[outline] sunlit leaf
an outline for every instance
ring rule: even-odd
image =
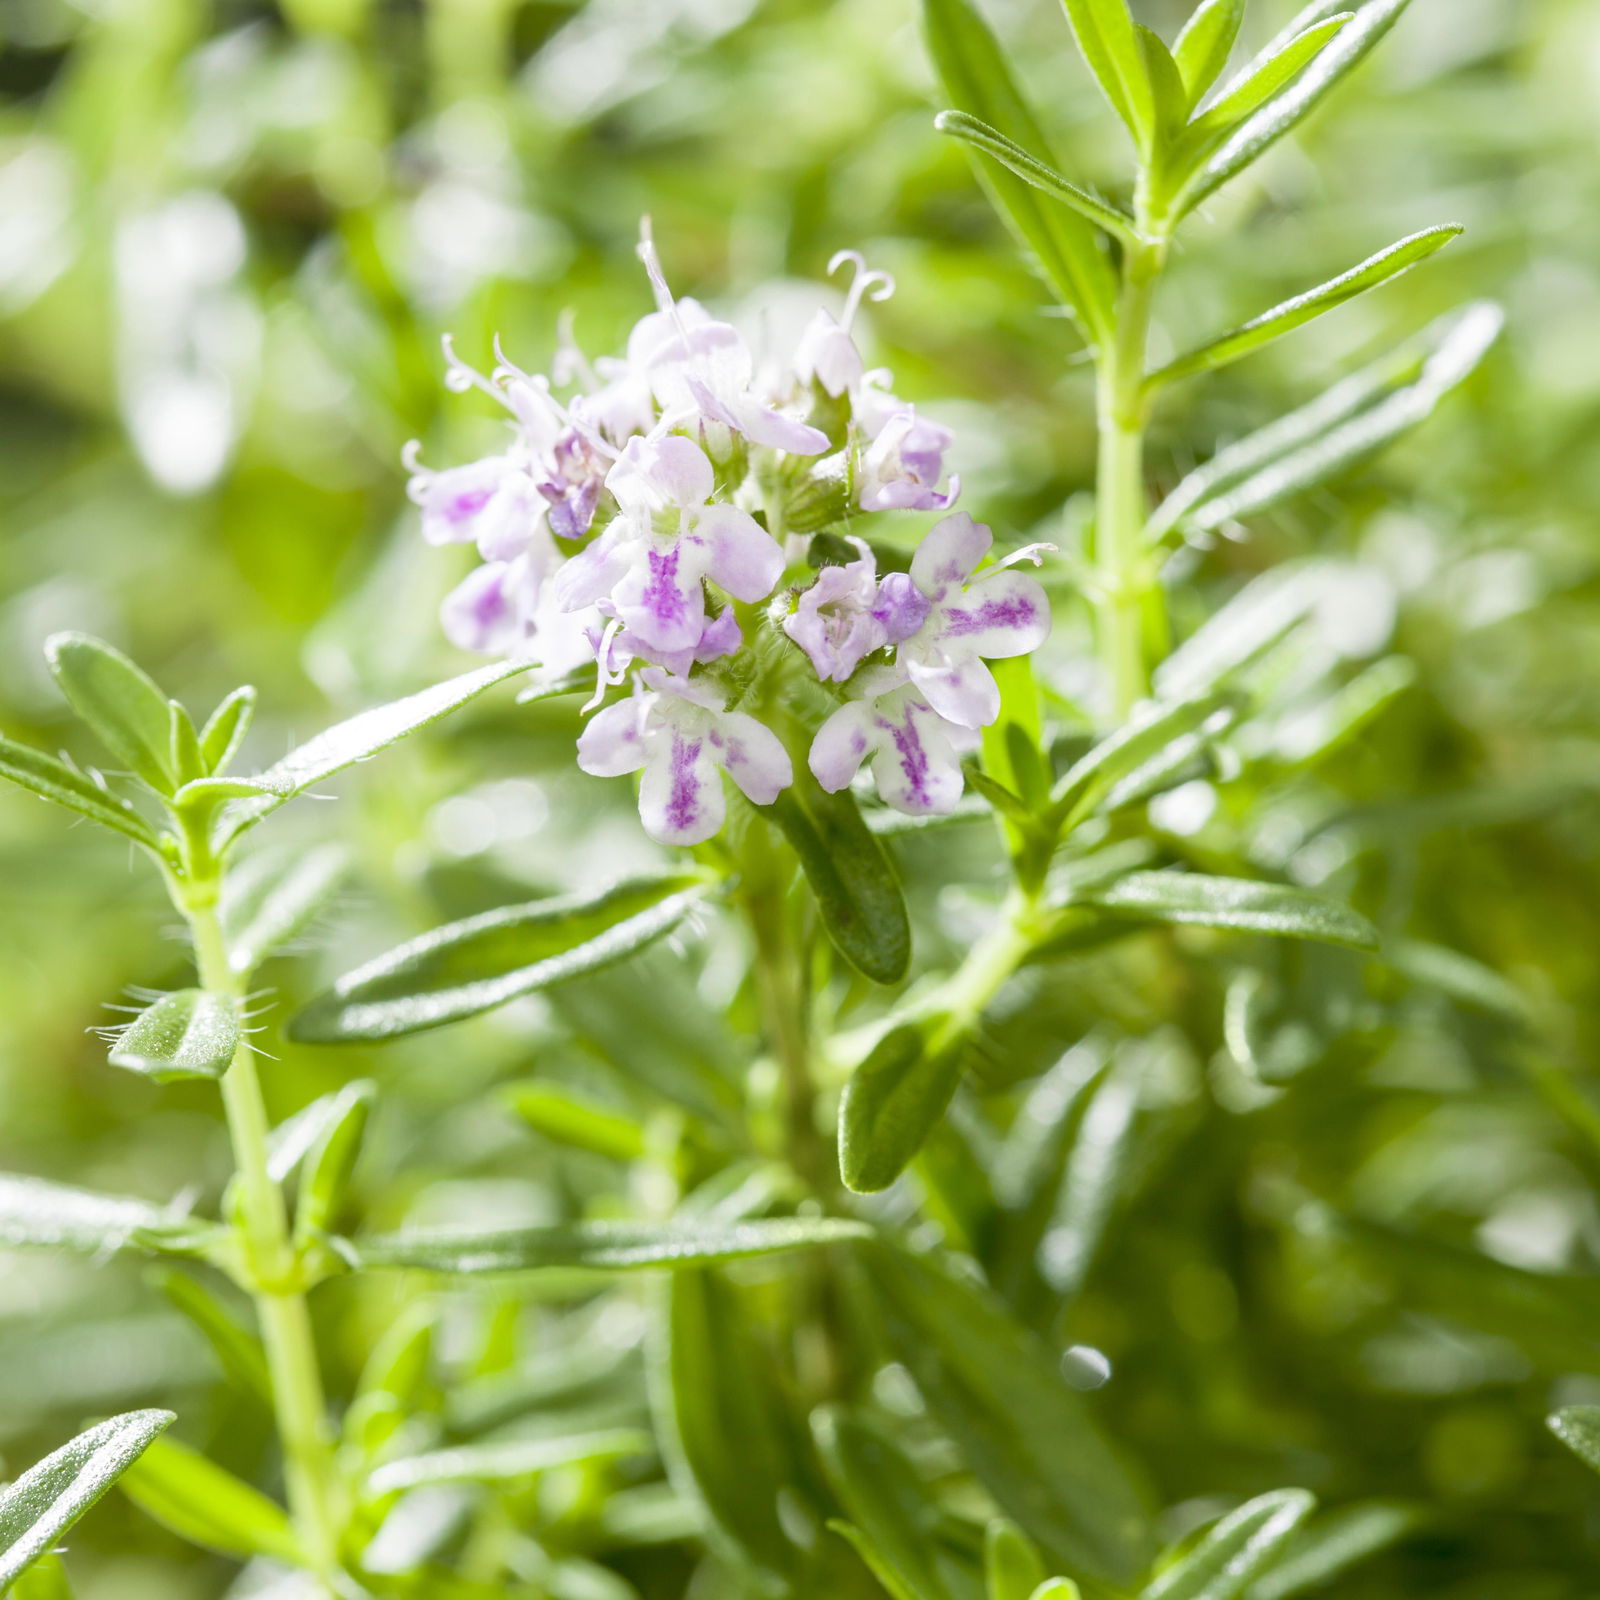
[[[1284,39],[1277,50],[1260,55],[1222,89],[1195,122],[1184,150],[1205,149],[1270,99],[1305,68],[1340,31],[1353,15],[1346,9],[1310,25]]]
[[[123,798],[115,795],[67,761],[52,757],[0,736],[0,776],[38,796],[122,834],[154,852],[158,847],[156,830]]]
[[[197,989],[186,989],[160,997],[143,1011],[120,1034],[108,1055],[110,1063],[162,1082],[199,1078],[218,1079],[229,1069],[243,1035],[238,1002],[231,997]]]
[[[1152,91],[1134,24],[1125,0],[1062,0],[1082,54],[1108,100],[1141,149],[1149,149],[1156,121]]]
[[[1355,1504],[1318,1517],[1300,1528],[1245,1592],[1245,1600],[1285,1600],[1320,1589],[1339,1574],[1399,1540],[1419,1524],[1419,1514],[1409,1507],[1381,1503]]]
[[[859,1239],[872,1233],[865,1224],[839,1219],[781,1218],[730,1223],[593,1221],[494,1231],[415,1231],[345,1242],[353,1261],[361,1267],[407,1267],[445,1273],[489,1273],[561,1268],[611,1271],[658,1267],[687,1267]]]
[[[248,973],[305,931],[338,891],[348,869],[348,854],[340,845],[328,844],[308,848],[291,846],[255,852],[228,869],[220,907],[227,943],[230,968],[239,975]]]
[[[616,1429],[602,1432],[462,1446],[396,1459],[377,1468],[368,1476],[367,1491],[377,1496],[431,1484],[458,1482],[506,1483],[558,1468],[651,1453],[653,1443],[650,1434],[637,1430]]]
[[[267,792],[259,798],[242,800],[229,807],[220,821],[220,839],[227,844],[286,801],[354,764],[371,758],[393,743],[455,711],[489,689],[529,669],[527,662],[508,662],[481,667],[397,701],[365,711],[323,732],[251,780]]]
[[[1244,0],[1203,0],[1184,26],[1173,46],[1173,54],[1192,105],[1199,100],[1219,77],[1226,66],[1243,20]]]
[[[257,692],[253,687],[243,686],[232,691],[217,707],[200,731],[199,738],[201,753],[206,770],[212,773],[224,771],[237,753],[251,725],[257,701]]]
[[[305,1042],[337,1043],[388,1038],[433,1028],[480,1014],[519,997],[622,960],[675,929],[709,892],[708,882],[694,874],[677,873],[629,880],[595,894],[565,896],[503,908],[446,925],[389,951],[349,973],[292,1020],[290,1035]]]
[[[189,1447],[166,1438],[147,1451],[121,1481],[121,1488],[144,1512],[187,1541],[234,1556],[265,1556],[297,1566],[305,1563],[304,1553],[284,1510],[260,1492]]]
[[[224,1374],[239,1389],[270,1405],[273,1396],[264,1351],[256,1333],[242,1325],[207,1286],[190,1273],[176,1269],[163,1269],[156,1277],[164,1294],[200,1331],[216,1356]]]
[[[1588,1466],[1600,1473],[1600,1405],[1583,1405],[1564,1408],[1547,1418],[1547,1425],[1552,1433]]]
[[[633,1161],[644,1155],[645,1131],[636,1120],[578,1097],[556,1086],[539,1083],[513,1085],[506,1093],[506,1104],[541,1135],[558,1143],[620,1161]]]
[[[1011,172],[974,159],[977,173],[1001,218],[1035,259],[1044,278],[1076,318],[1090,343],[1100,344],[1111,336],[1117,281],[1094,227],[1081,217],[1042,201],[1029,184]],[[923,11],[930,54],[947,100],[1023,148],[1048,160],[1049,150],[1037,120],[1015,83],[1003,51],[972,0],[924,0]]]
[[[122,1414],[92,1428],[42,1460],[0,1492],[0,1593],[38,1561],[49,1553],[69,1528],[124,1475],[175,1417],[169,1411],[148,1410]]]
[[[1004,1518],[992,1518],[985,1529],[985,1582],[986,1600],[1030,1600],[1047,1576],[1042,1559],[1035,1545],[1015,1524]]]
[[[921,1148],[945,1112],[960,1080],[966,1044],[962,1038],[938,1042],[939,1022],[935,1019],[891,1027],[854,1071],[841,1098],[839,1117],[839,1157],[841,1174],[847,1186],[859,1193],[873,1193],[891,1185]]]
[[[1381,943],[1377,930],[1364,918],[1336,900],[1282,885],[1165,870],[1129,873],[1108,886],[1084,895],[1087,902],[1117,913],[1165,922],[1243,931],[1347,945],[1360,949],[1374,949]]]
[[[1281,1548],[1315,1507],[1315,1497],[1305,1490],[1287,1489],[1267,1493],[1243,1505],[1216,1524],[1192,1550],[1166,1569],[1141,1592],[1141,1600],[1237,1600],[1249,1582],[1277,1556]]]
[[[127,657],[104,642],[81,633],[59,633],[46,640],[46,655],[56,680],[75,711],[115,755],[152,788],[169,794],[177,784],[171,761],[171,731],[168,701],[156,685]]]
[[[57,1184],[43,1179],[0,1174],[0,1246],[49,1248],[98,1254],[131,1249],[162,1248],[167,1241],[176,1249],[193,1234],[195,1226],[145,1202]]]
[[[315,1239],[335,1221],[356,1161],[359,1156],[371,1107],[376,1098],[377,1085],[368,1080],[357,1080],[340,1089],[326,1121],[306,1155],[295,1212],[294,1232],[296,1240],[303,1244]]]

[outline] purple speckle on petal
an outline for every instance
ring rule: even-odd
[[[482,486],[465,490],[449,497],[441,509],[446,520],[455,526],[470,521],[481,513],[495,494],[495,486]]]
[[[932,604],[917,588],[908,573],[889,573],[881,581],[871,614],[883,628],[889,644],[898,644],[911,637],[923,626]]]
[[[700,780],[695,768],[701,748],[699,740],[687,740],[674,732],[671,754],[671,786],[666,812],[669,825],[675,833],[685,833],[693,828],[698,817]]]
[[[925,807],[932,805],[932,797],[928,788],[929,766],[926,754],[910,718],[906,718],[891,729],[891,736],[907,781],[909,797],[915,804]]]
[[[686,614],[683,596],[677,584],[679,553],[674,549],[664,553],[652,551],[647,556],[649,575],[649,581],[642,596],[642,604],[664,628],[684,620]]]
[[[1003,600],[983,601],[975,612],[951,608],[946,610],[941,631],[944,637],[957,637],[994,628],[1021,629],[1033,623],[1036,616],[1035,603],[1023,596],[1016,596]]]

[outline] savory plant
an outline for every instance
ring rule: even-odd
[[[200,726],[122,654],[82,634],[53,638],[48,661],[68,701],[119,764],[112,779],[5,740],[6,778],[129,839],[158,872],[188,931],[197,979],[111,1031],[110,1062],[156,1079],[214,1079],[227,1114],[235,1173],[215,1219],[25,1178],[0,1179],[0,1244],[188,1258],[173,1293],[232,1377],[270,1402],[281,1447],[285,1505],[165,1435],[165,1414],[120,1418],[0,1501],[0,1580],[63,1593],[54,1539],[110,1480],[184,1538],[241,1559],[272,1595],[613,1595],[640,1592],[1018,1599],[1267,1600],[1308,1589],[1408,1531],[1410,1513],[1373,1501],[1317,1518],[1307,1490],[1271,1489],[1175,1543],[1082,1389],[1107,1375],[1094,1348],[1060,1349],[1058,1313],[1083,1286],[1152,1103],[1220,1057],[1238,1094],[1271,1094],[1322,1057],[1372,1036],[1398,987],[1478,981],[1465,957],[1383,937],[1342,895],[1344,857],[1258,826],[1410,687],[1409,665],[1369,631],[1352,642],[1325,615],[1341,575],[1316,561],[1267,572],[1174,647],[1175,560],[1421,423],[1488,350],[1499,313],[1473,305],[1213,456],[1151,507],[1143,443],[1155,405],[1427,258],[1461,230],[1436,225],[1153,369],[1148,355],[1162,276],[1181,225],[1313,110],[1398,20],[1406,0],[1313,5],[1230,76],[1243,0],[1205,0],[1170,47],[1114,0],[1066,0],[1068,23],[1134,151],[1126,205],[1059,174],[1000,45],[969,0],[926,0],[927,38],[948,102],[937,127],[970,147],[983,185],[1091,352],[1098,391],[1098,492],[1079,547],[1000,539],[960,497],[960,440],[870,368],[864,309],[894,290],[853,251],[843,308],[817,310],[793,350],[755,352],[746,333],[672,289],[647,226],[638,250],[655,299],[618,356],[591,361],[567,339],[548,379],[497,357],[485,376],[447,350],[450,389],[485,393],[510,416],[506,449],[462,466],[407,465],[428,542],[473,545],[481,560],[443,604],[445,634],[497,662],[338,725],[257,775],[231,773],[255,700],[239,688]],[[666,853],[657,872],[487,911],[433,929],[349,971],[289,1024],[301,1044],[378,1042],[442,1027],[701,937],[736,941],[750,967],[722,1031],[758,1035],[758,1054],[634,1085],[646,1107],[607,1107],[535,1079],[510,1102],[550,1142],[653,1177],[545,1226],[340,1231],[377,1087],[357,1081],[269,1127],[251,1032],[257,970],[312,921],[346,871],[339,851],[247,849],[257,824],[325,779],[517,678],[525,705],[588,694],[572,760],[596,779],[638,778],[640,826]],[[511,1292],[576,1303],[540,1362],[514,1323],[494,1382],[439,1339],[438,1281],[507,1276]],[[403,1270],[408,1304],[337,1410],[330,1404],[308,1297],[330,1278]],[[1028,986],[1106,970],[1090,1015],[1017,1045],[1006,1024]],[[611,1275],[649,1268],[647,1361],[596,1359]],[[1271,939],[1329,947],[1334,979],[1303,1003],[1303,967]],[[1093,614],[1093,662],[1051,634],[1052,602]],[[653,1025],[645,981],[611,992],[646,1041]],[[931,908],[963,894],[967,935],[954,940]],[[248,1328],[211,1287],[230,1280],[254,1308]],[[689,987],[689,962],[656,966]]]

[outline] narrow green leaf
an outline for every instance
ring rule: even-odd
[[[397,1037],[472,1017],[540,989],[621,961],[676,928],[710,891],[706,880],[693,874],[679,873],[627,880],[595,895],[571,895],[506,907],[446,925],[394,949],[345,975],[292,1020],[289,1036],[302,1042],[337,1043]]]
[[[839,1162],[844,1184],[857,1193],[876,1193],[892,1184],[919,1151],[947,1109],[960,1080],[966,1047],[965,1038],[936,1045],[942,1017],[892,1027],[877,1043],[851,1076],[841,1099],[839,1114]]]
[[[1398,1541],[1419,1524],[1418,1513],[1405,1506],[1376,1502],[1349,1506],[1318,1518],[1300,1530],[1245,1592],[1245,1600],[1285,1600],[1321,1588],[1348,1568]]]
[[[305,1566],[306,1556],[283,1509],[257,1490],[187,1446],[165,1438],[149,1450],[122,1478],[120,1488],[149,1516],[189,1542],[238,1557],[262,1556],[296,1566]]]
[[[1124,0],[1063,0],[1063,5],[1082,54],[1105,95],[1141,150],[1149,150],[1155,126],[1153,97],[1133,19]]]
[[[341,845],[326,844],[309,848],[291,846],[256,852],[228,869],[220,907],[231,969],[238,974],[248,974],[306,930],[340,888],[348,869],[348,854]]]
[[[1262,1495],[1235,1510],[1215,1525],[1192,1551],[1166,1569],[1141,1592],[1140,1600],[1236,1600],[1251,1579],[1278,1555],[1281,1548],[1315,1507],[1315,1497],[1305,1490],[1285,1489]]]
[[[975,170],[999,215],[1020,243],[1034,257],[1045,280],[1073,315],[1091,345],[1104,344],[1111,337],[1117,280],[1094,227],[1079,217],[1042,203],[1026,181],[974,159]],[[929,51],[947,100],[1025,149],[1048,156],[1048,146],[1034,114],[1014,82],[1003,51],[972,0],[922,0]]]
[[[855,1551],[862,1562],[894,1600],[926,1600],[924,1596],[908,1586],[894,1563],[864,1530],[843,1519],[831,1518],[826,1525],[828,1529],[844,1539]]]
[[[208,772],[201,750],[198,734],[186,709],[177,700],[168,700],[169,727],[168,766],[176,783],[181,785],[206,776]]]
[[[1548,1417],[1546,1425],[1554,1435],[1587,1465],[1600,1473],[1600,1405],[1583,1405],[1564,1408]]]
[[[1213,341],[1183,355],[1151,375],[1147,380],[1152,389],[1200,372],[1221,368],[1324,314],[1393,279],[1440,250],[1463,232],[1461,225],[1449,224],[1427,229],[1402,239],[1342,274],[1275,307]]]
[[[1396,22],[1410,0],[1366,0],[1297,78],[1248,117],[1182,188],[1176,214],[1191,211],[1295,127],[1370,51]],[[1311,15],[1321,20],[1331,8],[1321,4],[1311,7]]]
[[[1071,1580],[1063,1577],[1056,1577],[1047,1580],[1034,1591],[1031,1600],[1082,1600],[1080,1588]]]
[[[169,1411],[149,1410],[121,1414],[87,1431],[45,1458],[0,1492],[0,1594],[53,1549],[64,1534],[129,1468],[175,1418]]]
[[[1147,531],[1153,544],[1181,527],[1203,535],[1265,509],[1291,495],[1318,484],[1427,419],[1442,398],[1472,374],[1498,336],[1505,318],[1498,306],[1482,301],[1432,323],[1418,338],[1339,383],[1310,404],[1230,446],[1182,481],[1154,515]]]
[[[540,1134],[558,1143],[624,1162],[637,1160],[645,1153],[645,1131],[635,1119],[595,1104],[549,1084],[531,1083],[514,1085],[505,1092],[505,1104]]]
[[[1071,181],[984,122],[962,111],[943,111],[935,119],[936,129],[993,158],[1033,187],[1063,202],[1089,221],[1124,242],[1134,242],[1138,236],[1133,217],[1113,203]]]
[[[159,1239],[186,1236],[193,1225],[174,1218],[147,1202],[60,1185],[42,1179],[0,1174],[0,1248],[36,1247],[97,1254],[158,1246]]]
[[[207,772],[214,774],[224,772],[238,751],[253,719],[257,698],[257,691],[252,686],[241,686],[230,693],[217,707],[200,731],[199,738],[202,758]]]
[[[1377,949],[1381,937],[1368,920],[1335,900],[1282,885],[1176,871],[1131,872],[1108,886],[1088,892],[1084,900],[1107,910],[1162,922],[1246,931],[1282,937],[1303,938],[1364,949]]]
[[[846,790],[829,796],[803,774],[799,783],[778,797],[768,811],[796,853],[817,902],[822,921],[836,950],[864,975],[881,984],[893,984],[904,978],[911,956],[911,929],[902,891],[885,849],[864,823],[853,796]]]
[[[309,1103],[273,1128],[268,1137],[268,1170],[275,1183],[284,1184],[309,1153],[343,1115],[345,1108],[343,1088],[330,1092]]]
[[[188,1272],[168,1268],[156,1274],[156,1282],[173,1305],[193,1322],[211,1347],[225,1375],[238,1388],[270,1406],[273,1398],[264,1351],[257,1334],[243,1326],[206,1286]]]
[[[0,736],[0,776],[38,796],[122,834],[150,850],[158,851],[157,833],[127,800],[114,794],[65,760],[54,758]]]
[[[343,1246],[354,1263],[362,1268],[403,1267],[446,1273],[478,1274],[562,1268],[606,1271],[688,1267],[861,1239],[872,1235],[867,1224],[846,1220],[798,1217],[734,1222],[663,1222],[591,1221],[495,1231],[420,1230],[348,1241]]]
[[[1153,30],[1136,24],[1136,37],[1151,95],[1154,138],[1164,148],[1185,127],[1190,105],[1190,99],[1180,70],[1163,40]]]
[[[59,1554],[50,1554],[28,1567],[10,1587],[0,1588],[0,1592],[11,1595],[12,1600],[74,1600],[74,1593],[64,1562]]]
[[[243,1036],[238,1003],[233,998],[198,989],[185,989],[164,996],[147,1007],[121,1033],[108,1055],[110,1063],[163,1082],[200,1078],[218,1079],[228,1070]]]
[[[377,1093],[377,1086],[369,1080],[357,1080],[338,1091],[324,1127],[306,1156],[295,1212],[294,1235],[297,1243],[303,1246],[327,1231],[336,1218],[363,1141],[370,1110]]]
[[[651,1453],[654,1444],[650,1434],[637,1429],[613,1429],[584,1434],[515,1440],[445,1449],[387,1462],[370,1473],[366,1485],[368,1494],[380,1496],[432,1484],[463,1482],[505,1483],[527,1478],[552,1469]]]
[[[272,811],[300,793],[460,708],[486,691],[528,670],[529,662],[507,662],[479,668],[405,698],[366,711],[323,732],[251,780],[267,792],[259,798],[241,800],[227,809],[222,818],[220,843],[227,844]]]
[[[1054,1357],[981,1286],[933,1261],[886,1245],[871,1247],[867,1274],[891,1348],[913,1375],[934,1420],[949,1433],[1001,1509],[1039,1544],[1047,1562],[1124,1589],[1149,1561],[1149,1531],[1143,1495],[1098,1432],[1081,1397],[1062,1380]]]
[[[986,1600],[1030,1600],[1047,1578],[1043,1561],[1034,1543],[1012,1522],[1004,1518],[991,1518],[985,1530],[985,1582]]]
[[[1181,31],[1173,47],[1173,56],[1179,68],[1191,105],[1196,104],[1222,74],[1236,41],[1244,14],[1244,0],[1203,0]]]
[[[710,1270],[675,1273],[665,1292],[665,1304],[655,1326],[650,1375],[652,1397],[670,1480],[680,1495],[703,1506],[717,1546],[736,1563],[781,1581],[793,1572],[797,1553],[779,1517],[780,1497],[795,1481],[789,1437],[790,1421],[781,1409],[784,1387],[749,1318],[746,1299],[722,1277]]]
[[[1306,67],[1352,18],[1353,13],[1347,10],[1310,25],[1288,38],[1277,52],[1256,58],[1235,80],[1225,87],[1194,123],[1187,148],[1197,151],[1211,147],[1229,130],[1269,100]]]
[[[170,754],[171,731],[167,699],[143,671],[115,648],[87,635],[69,632],[52,635],[44,646],[49,666],[70,705],[115,755],[158,792],[170,793],[176,785]]]
[[[852,1525],[865,1535],[875,1558],[868,1562],[895,1595],[908,1594],[919,1600],[954,1600],[935,1557],[939,1512],[904,1453],[881,1432],[841,1408],[825,1407],[812,1414],[811,1430],[830,1484]]]
[[[1211,692],[1178,699],[1175,704],[1154,703],[1142,708],[1116,732],[1089,750],[1059,781],[1052,796],[1054,818],[1061,835],[1069,834],[1103,802],[1120,781],[1149,764],[1167,748],[1215,721],[1219,726],[1231,720],[1235,707],[1221,694]]]

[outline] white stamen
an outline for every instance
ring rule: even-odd
[[[880,270],[868,270],[863,254],[854,250],[841,250],[832,257],[828,265],[828,275],[832,275],[843,265],[848,263],[855,269],[840,324],[846,332],[850,331],[863,298],[869,298],[874,302],[882,302],[894,294],[896,286],[893,274]]]

